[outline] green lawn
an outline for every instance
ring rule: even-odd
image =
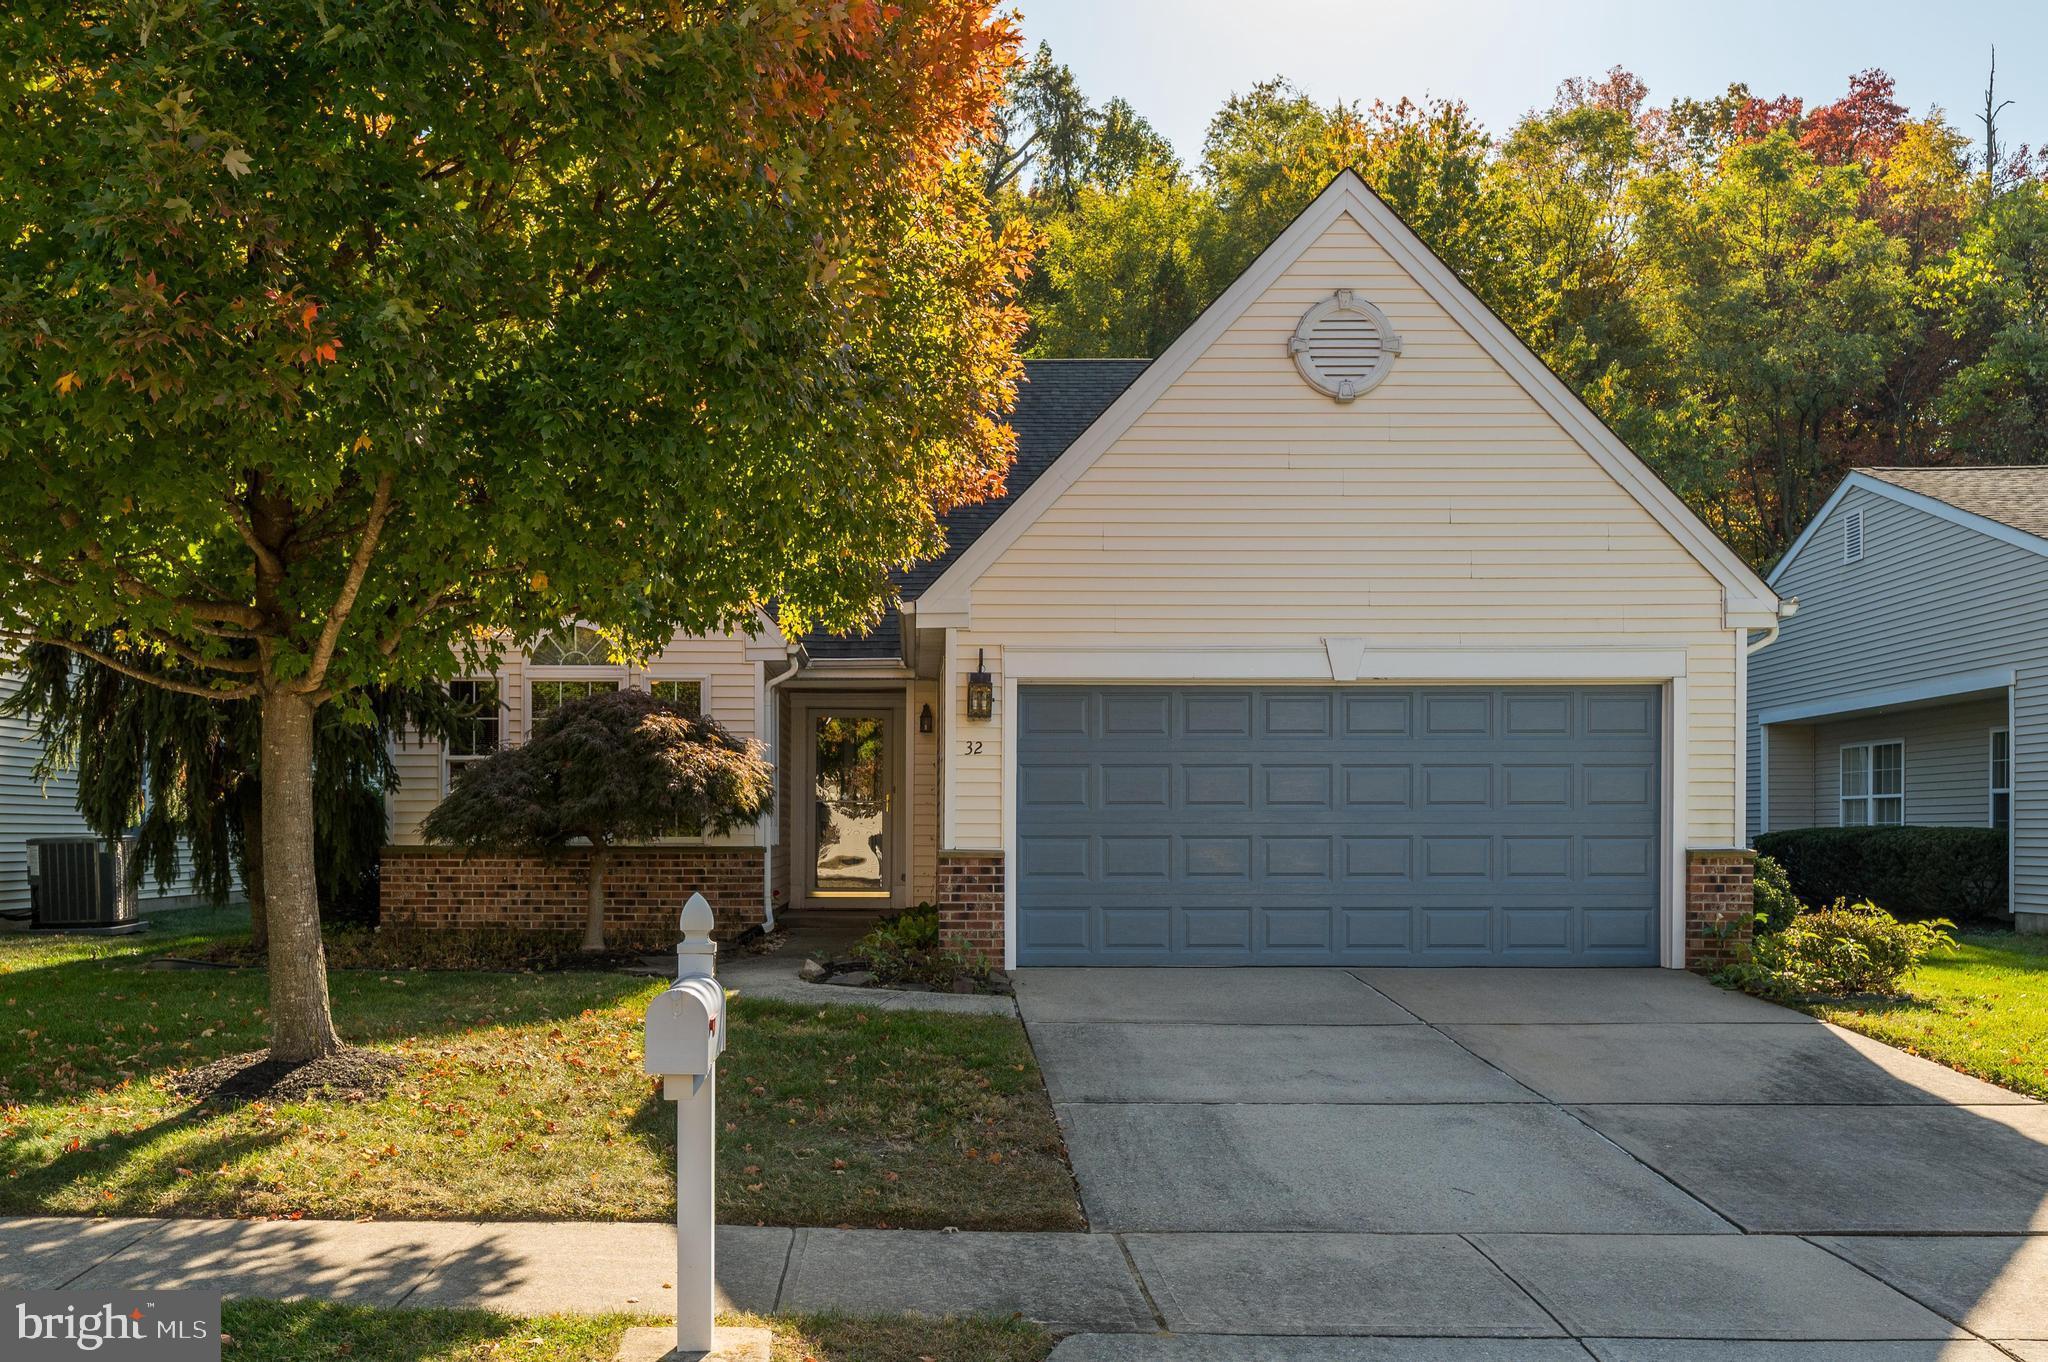
[[[141,968],[149,955],[193,952],[243,929],[241,913],[190,913],[161,918],[170,928],[131,938],[0,936],[0,1213],[530,1219],[665,1219],[672,1215],[673,1111],[640,1071],[643,1009],[658,983],[614,974],[336,971],[331,988],[343,1035],[407,1057],[412,1066],[386,1095],[368,1102],[259,1103],[225,1110],[194,1106],[163,1086],[170,1072],[264,1044],[264,979],[260,971],[160,971]],[[721,1080],[720,1216],[730,1222],[861,1226],[1070,1229],[1082,1224],[1056,1125],[1020,1025],[1008,1018],[866,1013],[854,1007],[811,1009],[736,999]]]
[[[668,1323],[617,1316],[514,1317],[479,1311],[389,1310],[318,1303],[244,1300],[228,1302],[223,1311],[224,1356],[237,1362],[323,1362],[326,1358],[365,1362],[612,1362],[621,1335],[629,1325]],[[1050,1352],[1053,1339],[1037,1326],[1006,1320],[869,1319],[831,1316],[734,1316],[721,1322],[771,1328],[775,1338],[774,1362],[1040,1362]]]
[[[1929,958],[1907,980],[1908,995],[1890,1004],[1818,1005],[1808,1009],[1838,1025],[2024,1094],[2048,1100],[2048,936],[2020,936],[2010,933],[1965,933],[1956,952]]]

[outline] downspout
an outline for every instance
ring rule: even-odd
[[[777,689],[801,670],[803,658],[798,645],[792,644],[790,650],[787,669],[765,681],[762,693],[760,731],[765,735],[771,769],[779,786],[781,773],[780,736],[775,698]],[[772,931],[775,926],[773,895],[773,840],[763,840],[763,883],[764,930]],[[770,808],[766,828],[773,836],[784,812],[778,808]]]
[[[1746,643],[1744,656],[1737,661],[1741,664],[1738,682],[1738,703],[1746,710],[1748,703],[1747,658],[1767,648],[1779,638],[1783,622],[1797,614],[1800,603],[1797,597],[1781,597],[1775,618],[1760,638]],[[1768,730],[1759,724],[1757,785],[1759,834],[1769,830],[1770,768]],[[1739,843],[1749,848],[1747,794],[1738,778],[1738,829],[1741,833]],[[1747,744],[1749,717],[1746,711],[1741,717],[1743,748],[1738,754],[1737,776],[1746,775],[1748,757]]]
[[[1746,646],[1746,654],[1753,655],[1768,647],[1778,639],[1783,621],[1792,618],[1798,611],[1800,602],[1797,597],[1785,597],[1780,600],[1777,616],[1766,630],[1762,637],[1749,642]]]

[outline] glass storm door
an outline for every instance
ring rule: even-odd
[[[891,799],[889,715],[883,711],[813,710],[810,719],[813,756],[810,798],[813,836],[812,891],[819,897],[889,897],[893,872],[890,827]]]

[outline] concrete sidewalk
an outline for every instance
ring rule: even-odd
[[[0,1288],[209,1289],[233,1296],[324,1299],[374,1306],[487,1308],[512,1313],[673,1312],[674,1228],[640,1222],[396,1222],[0,1218]],[[1072,1233],[963,1233],[720,1226],[717,1253],[721,1305],[737,1310],[1026,1314],[1061,1330],[1143,1331],[1157,1327],[1115,1237]]]
[[[1060,1362],[1245,1362],[1249,1359],[1398,1362],[1493,1358],[1529,1362],[1597,1357],[1622,1362],[1992,1362],[2000,1356],[2048,1362],[2048,1236],[1833,1239],[1741,1234],[968,1233],[730,1227],[719,1230],[721,1303],[745,1311],[1026,1315],[1072,1337],[1061,1345]],[[205,1288],[235,1296],[310,1297],[381,1306],[492,1308],[513,1313],[670,1312],[674,1231],[661,1224],[105,1220],[0,1219],[0,1287]]]

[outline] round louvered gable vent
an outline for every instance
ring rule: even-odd
[[[1401,352],[1401,337],[1393,331],[1383,311],[1350,290],[1340,290],[1304,314],[1289,342],[1289,351],[1302,375],[1312,386],[1341,402],[1349,402],[1369,391],[1385,378],[1394,357]]]

